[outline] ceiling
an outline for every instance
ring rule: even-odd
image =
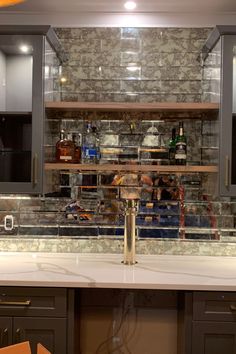
[[[0,8],[0,23],[5,24],[50,24],[56,26],[91,26],[95,25],[104,26],[118,26],[122,25],[129,26],[157,26],[168,25],[173,26],[177,25],[190,26],[202,26],[220,24],[236,24],[236,0],[136,0],[137,6],[136,10],[131,13],[124,10],[123,4],[124,0],[27,0],[19,5],[4,7]]]
[[[5,7],[5,11],[11,12],[13,11],[36,12],[44,13],[53,12],[88,12],[103,13],[107,12],[116,13],[124,12],[123,1],[111,0],[57,0],[28,0],[18,5]],[[209,11],[220,12],[229,12],[236,11],[236,0],[197,0],[153,0],[137,0],[137,7],[134,12],[144,13],[151,12],[190,12],[194,11],[201,12]]]

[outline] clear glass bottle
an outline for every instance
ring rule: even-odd
[[[74,142],[70,139],[68,137],[64,130],[61,130],[60,133],[60,138],[56,144],[56,161],[58,162],[69,163],[73,163],[74,161],[75,150],[75,146]]]
[[[82,152],[82,162],[85,163],[98,163],[100,158],[99,147],[99,140],[97,130],[98,129],[94,126],[89,122],[88,121],[86,131],[83,137]]]
[[[179,132],[176,138],[175,155],[175,161],[176,165],[186,165],[187,151],[187,144],[186,137],[184,133],[183,122],[180,122],[179,125]]]

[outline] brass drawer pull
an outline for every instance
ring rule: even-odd
[[[37,185],[38,181],[38,156],[35,152],[33,160],[33,184],[36,185]]]
[[[230,310],[233,312],[236,311],[236,306],[231,304],[230,306]]]
[[[17,328],[15,334],[15,343],[20,343],[22,341],[21,334],[21,329],[19,328]]]
[[[29,306],[31,305],[31,301],[30,300],[22,301],[1,301],[0,299],[0,306],[6,305],[13,306]]]
[[[5,345],[5,347],[8,343],[8,328],[4,328],[1,332],[1,343],[0,341],[1,346]]]

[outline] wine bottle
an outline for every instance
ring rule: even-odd
[[[187,149],[187,144],[186,137],[184,133],[184,131],[183,122],[180,122],[179,125],[179,132],[176,138],[175,149],[175,161],[176,165],[186,165]]]
[[[169,163],[170,165],[174,165],[175,163],[175,157],[176,141],[176,130],[174,127],[172,130],[172,136],[170,140],[168,145],[169,151]]]
[[[75,145],[75,156],[74,160],[76,160],[73,162],[77,163],[80,163],[81,161],[81,140],[80,140],[81,138],[79,134],[73,133],[72,135],[72,139]]]

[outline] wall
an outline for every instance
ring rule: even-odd
[[[60,89],[62,100],[91,101],[174,102],[201,102],[203,93],[203,76],[199,55],[201,49],[211,29],[207,28],[61,28],[55,29],[69,58],[62,68],[62,75],[68,80],[63,84],[55,80],[49,91],[55,98]],[[15,227],[11,234],[11,249],[57,251],[104,252],[122,252],[122,231],[119,236],[113,232],[118,228],[111,225],[87,224],[74,219],[67,218],[66,208],[77,195],[80,186],[79,177],[72,174],[65,174],[63,183],[61,174],[47,172],[45,178],[45,197],[6,197],[2,195],[0,200],[1,220],[5,214],[13,213],[15,220]],[[232,213],[232,204],[227,200],[218,200],[216,191],[217,183],[214,176],[200,176],[200,183],[197,188],[190,188],[189,199],[185,209],[190,221],[189,235],[187,239],[160,237],[160,233],[149,237],[149,233],[140,234],[136,250],[141,253],[208,254],[231,254],[236,253],[235,245],[231,244],[234,234],[234,217]],[[58,139],[60,128],[64,128],[69,131],[82,131],[85,120],[90,118],[91,112],[79,112],[65,113],[59,112],[47,112],[45,136],[45,152],[46,160],[54,160],[55,144]],[[189,140],[189,156],[190,162],[202,155],[199,145],[208,140],[208,144],[214,143],[217,135],[217,125],[209,119],[205,124],[199,116],[193,123],[184,116]],[[101,114],[100,118],[106,122],[115,119],[114,130],[128,129],[128,124],[121,124],[121,116]],[[142,134],[159,116],[154,114],[143,117],[145,121],[139,127]],[[165,139],[169,138],[172,125],[178,126],[178,121],[172,121],[159,126],[165,133]],[[1,238],[0,243],[2,249],[9,249],[9,244],[4,237],[6,232],[0,227]],[[209,157],[216,162],[217,155],[208,152],[203,159],[207,164]],[[203,190],[210,193],[211,203],[202,200]],[[211,80],[204,80],[204,89],[210,88]],[[208,214],[208,225],[200,223]],[[220,241],[215,235],[216,230],[220,230]],[[63,188],[68,192],[67,196],[61,194]],[[137,117],[127,116],[127,122]],[[199,130],[203,133],[201,138],[199,142]],[[191,230],[192,225],[201,230]],[[212,217],[215,221],[213,228],[211,223]]]
[[[176,354],[177,350],[177,328],[178,324],[177,303],[177,294],[174,292],[162,291],[122,290],[98,289],[80,289],[80,349],[82,353],[114,353],[118,352],[142,354],[143,353],[154,354],[158,353],[167,354]],[[91,333],[93,333],[93,339],[91,342]]]
[[[6,89],[6,109],[9,111],[21,111],[32,112],[32,56],[26,55],[27,56],[17,55],[8,55],[6,62],[6,78],[7,82]]]

